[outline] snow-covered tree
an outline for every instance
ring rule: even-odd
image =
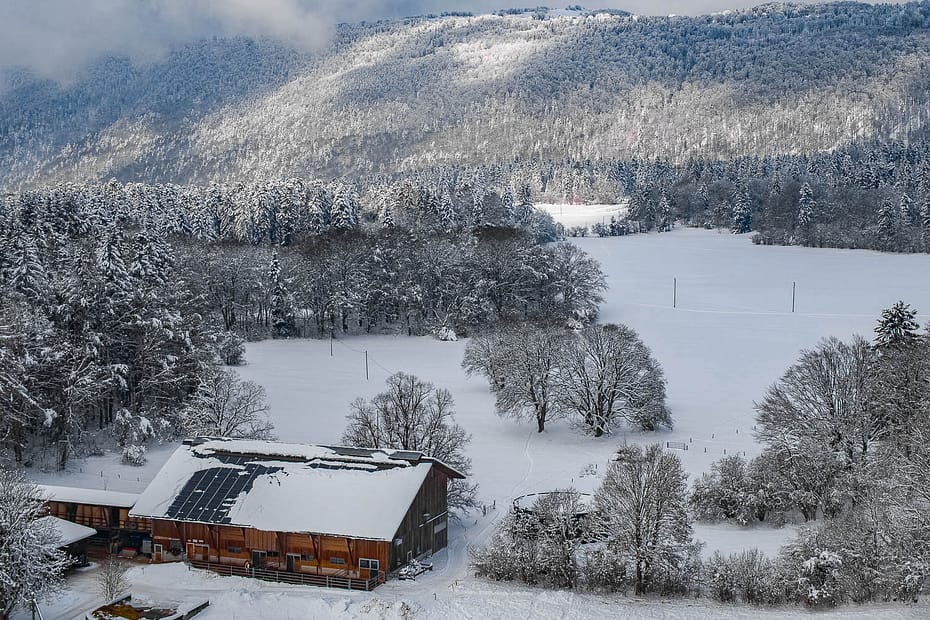
[[[61,588],[63,571],[73,562],[59,547],[59,535],[50,522],[39,518],[44,514],[44,501],[37,486],[27,480],[21,472],[0,468],[0,618],[5,620],[18,605],[27,611],[37,601],[54,593]]]
[[[731,225],[730,224],[731,231],[738,234],[751,232],[753,225],[753,217],[752,208],[747,194],[745,190],[740,189],[734,193],[732,198]]]
[[[898,301],[890,308],[884,309],[878,324],[875,329],[875,345],[881,349],[899,347],[905,347],[915,344],[920,337],[918,333],[919,326],[915,319],[918,312],[902,301]]]
[[[601,485],[595,493],[596,518],[593,527],[597,536],[606,542],[608,549],[629,559],[636,594],[663,589],[665,582],[678,580],[693,559],[694,546],[687,508],[686,475],[677,456],[664,451],[658,444],[647,447],[632,446],[620,448],[608,468]]]
[[[800,358],[767,392],[764,398],[756,405],[757,435],[760,440],[772,446],[779,446],[801,458],[806,446],[819,446],[835,454],[839,462],[853,466],[867,460],[877,441],[884,436],[886,429],[871,404],[872,368],[875,358],[872,347],[861,337],[856,336],[848,343],[832,337],[822,340],[815,349],[803,351]]]
[[[538,432],[544,432],[547,419],[559,414],[560,403],[555,394],[565,357],[564,352],[569,338],[562,330],[541,328],[528,324],[519,324],[503,329],[497,337],[497,342],[491,345],[498,349],[490,352],[482,365],[491,375],[501,378],[499,383],[491,383],[496,396],[496,407],[499,414],[517,417],[528,417],[535,420]],[[466,360],[472,360],[478,356],[478,349],[488,344],[488,336],[466,351]]]
[[[277,252],[273,254],[268,276],[270,291],[270,313],[272,332],[273,336],[279,338],[286,338],[295,335],[294,301],[281,270]]]

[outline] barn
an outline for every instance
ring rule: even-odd
[[[447,483],[465,476],[450,467],[419,452],[333,447],[249,440],[197,439],[185,441],[172,455],[129,512],[130,518],[151,519],[154,562],[188,559],[192,564],[227,574],[247,574],[284,581],[369,588],[383,581],[386,573],[415,558],[447,546]]]

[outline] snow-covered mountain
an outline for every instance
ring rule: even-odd
[[[558,11],[434,17],[340,26],[326,49],[309,55],[266,40],[214,39],[188,44],[156,63],[139,66],[119,57],[101,60],[70,85],[36,79],[24,71],[8,75],[0,100],[0,186],[12,188],[58,181],[119,179],[123,181],[190,182],[248,177],[393,175],[448,164],[502,163],[531,158],[553,159],[733,157],[738,155],[822,151],[852,142],[904,140],[923,134],[930,114],[930,1],[903,5],[830,4],[805,7],[778,4],[711,16],[648,18],[613,12]]]

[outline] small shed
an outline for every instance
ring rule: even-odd
[[[247,440],[201,439],[187,441],[172,455],[129,513],[130,517],[152,519],[153,559],[159,561],[186,559],[197,565],[224,566],[307,575],[330,576],[364,580],[364,588],[383,581],[385,573],[420,555],[446,547],[447,541],[447,484],[450,479],[465,477],[454,469],[419,452],[336,447]]]
[[[130,517],[128,513],[140,496],[136,494],[95,489],[46,485],[37,485],[46,502],[47,514],[70,522],[94,528],[99,534],[97,540],[111,552],[119,552],[123,546],[139,549],[143,538],[147,537],[151,529],[151,523],[147,520]]]
[[[58,533],[59,542],[58,547],[74,558],[76,566],[87,566],[87,540],[98,533],[94,528],[81,525],[52,516],[44,516],[37,520],[39,522],[48,523],[54,531]]]

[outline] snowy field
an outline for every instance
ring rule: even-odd
[[[601,320],[627,323],[638,331],[665,368],[675,431],[656,434],[621,433],[596,440],[574,432],[566,422],[553,422],[544,434],[536,434],[533,423],[497,418],[486,382],[481,378],[467,378],[459,367],[465,342],[440,342],[433,339],[382,336],[323,341],[269,341],[250,344],[242,376],[265,385],[279,438],[291,442],[338,443],[352,399],[381,392],[387,375],[403,369],[453,392],[458,420],[473,437],[468,450],[482,502],[497,509],[471,516],[450,529],[450,548],[434,557],[436,569],[413,582],[390,582],[371,595],[355,595],[187,573],[184,566],[150,566],[131,575],[138,592],[175,601],[209,597],[215,603],[202,618],[445,618],[707,618],[791,617],[802,613],[792,609],[773,611],[717,606],[708,601],[644,600],[544,591],[477,581],[468,571],[467,546],[484,542],[514,496],[569,486],[591,492],[611,453],[623,442],[683,441],[690,449],[678,452],[688,472],[696,476],[724,454],[758,452],[752,436],[753,403],[800,353],[824,335],[870,335],[880,311],[901,298],[922,311],[920,321],[926,323],[930,309],[930,257],[851,251],[753,246],[746,237],[701,230],[678,230],[671,233],[574,240],[602,264],[609,284]],[[140,469],[121,466],[117,455],[87,459],[65,474],[36,476],[41,482],[139,492],[174,448],[169,446],[150,451],[150,464]],[[697,525],[696,536],[707,543],[706,553],[757,547],[773,554],[793,530]],[[829,616],[846,618],[921,618],[930,616],[930,605],[915,607],[847,607]],[[75,578],[70,593],[45,616],[69,618],[94,597],[87,574]],[[796,313],[791,312],[792,281],[797,283]],[[673,278],[677,278],[677,308],[673,308]],[[364,352],[368,351],[370,379],[366,380]]]
[[[619,219],[627,213],[628,207],[626,203],[618,204],[534,204],[536,208],[551,215],[555,221],[562,224],[567,228],[578,226],[592,226],[598,223],[609,224],[612,216]]]

